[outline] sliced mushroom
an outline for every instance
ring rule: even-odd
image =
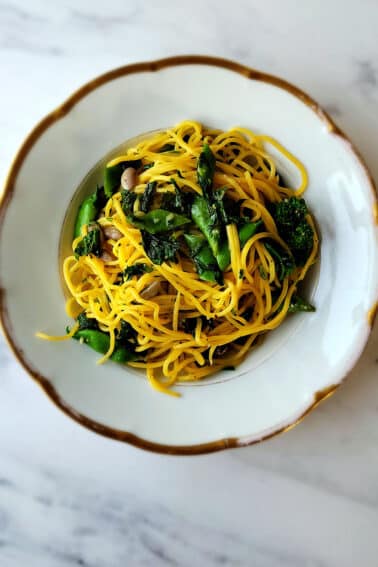
[[[159,283],[161,284],[160,285],[161,293],[165,295],[168,293],[168,289],[169,283],[167,281],[163,281]]]
[[[121,179],[121,185],[123,189],[127,190],[131,190],[135,187],[136,183],[136,170],[132,167],[127,167],[122,174]]]
[[[110,262],[115,260],[115,258],[112,254],[105,250],[103,250],[99,258],[105,262]]]
[[[158,295],[160,291],[160,282],[156,280],[155,280],[145,288],[144,288],[140,294],[141,297],[145,299],[150,299]]]
[[[102,226],[103,233],[105,237],[107,240],[111,239],[115,241],[118,241],[123,235],[117,228],[111,225],[103,227]]]

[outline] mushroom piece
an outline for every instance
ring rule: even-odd
[[[127,190],[131,190],[135,187],[136,183],[136,172],[135,168],[131,167],[127,167],[122,174],[121,179],[121,185],[123,189]]]
[[[155,280],[145,288],[141,291],[140,296],[144,299],[150,299],[158,295],[160,291],[160,282],[156,280]]]
[[[117,241],[122,238],[123,234],[115,227],[111,225],[103,227],[102,226],[102,230],[104,235],[107,240],[111,239],[115,241]]]
[[[99,258],[105,262],[110,262],[115,260],[115,258],[112,254],[105,250],[103,250]]]

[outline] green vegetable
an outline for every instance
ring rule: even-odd
[[[117,339],[116,339],[118,344],[123,343],[126,341],[129,342],[136,343],[137,341],[137,331],[133,328],[131,324],[126,321],[122,320],[121,321],[121,325],[117,335]]]
[[[131,215],[133,212],[134,203],[135,203],[137,197],[136,193],[132,192],[128,190],[125,190],[121,192],[121,204],[123,211],[126,216]]]
[[[143,193],[140,198],[140,210],[143,212],[147,213],[152,203],[155,193],[157,183],[158,182],[154,181],[148,183]]]
[[[194,336],[197,324],[199,318],[202,324],[202,330],[206,329],[209,331],[214,329],[214,319],[209,319],[202,315],[198,317],[188,317],[183,320],[183,328],[185,333],[191,334]]]
[[[143,229],[151,234],[154,234],[171,230],[185,225],[191,222],[191,220],[183,215],[179,215],[163,209],[154,209],[143,216],[137,217],[136,216],[128,217],[129,222],[138,228]]]
[[[225,225],[234,223],[237,224],[241,222],[240,206],[243,200],[236,201],[228,197],[226,193],[228,188],[221,188],[213,192],[213,198],[217,208],[219,218]]]
[[[84,311],[77,316],[77,321],[79,324],[79,328],[80,330],[89,329],[98,329],[98,323],[96,319],[94,318],[88,318]]]
[[[167,143],[158,150],[158,154],[159,153],[171,152],[175,150],[175,145],[173,144]]]
[[[109,350],[110,342],[110,338],[109,334],[93,329],[83,329],[77,331],[73,337],[75,339],[85,343],[91,348],[97,352],[104,354]],[[138,355],[133,351],[129,350],[124,346],[117,346],[110,358],[113,361],[123,363],[136,359]]]
[[[106,199],[105,199],[103,187],[97,187],[95,192],[84,199],[79,208],[75,224],[74,233],[74,239],[81,235],[81,231],[82,227],[89,224],[97,219],[100,210],[105,203]]]
[[[297,295],[293,295],[291,299],[290,305],[288,311],[289,313],[293,313],[301,311],[304,312],[312,312],[316,311],[315,307],[304,299],[300,297]]]
[[[153,167],[154,166],[154,162],[150,162],[152,163],[148,163],[144,165],[143,164],[142,171],[145,171]]]
[[[75,256],[77,259],[81,256],[86,255],[93,254],[98,257],[101,255],[101,233],[99,228],[95,228],[94,230],[90,231],[87,235],[83,237],[76,247],[74,251]]]
[[[295,263],[293,257],[276,242],[271,241],[264,244],[266,248],[271,255],[275,262],[275,266],[278,279],[281,281],[287,276],[291,274],[295,268]]]
[[[263,266],[263,265],[260,264],[258,267],[259,272],[263,280],[267,280],[268,276]]]
[[[146,253],[153,263],[159,265],[166,261],[170,260],[176,262],[176,254],[180,247],[178,242],[171,237],[159,235],[160,236],[153,235],[144,230],[141,230],[143,245]]]
[[[292,228],[304,220],[308,212],[307,206],[304,199],[293,197],[285,199],[278,203],[275,203],[272,209],[272,214],[279,230],[283,232],[290,232]]]
[[[216,162],[215,158],[208,144],[204,144],[203,149],[198,159],[197,164],[197,176],[198,182],[202,190],[204,196],[210,198],[210,192],[212,188]]]
[[[221,284],[223,283],[223,279],[222,272],[219,270],[218,265],[210,247],[205,237],[201,235],[185,234],[184,237],[197,271],[200,278],[205,281],[215,282]]]
[[[286,236],[286,241],[288,245],[292,251],[294,257],[297,265],[300,266],[304,265],[313,247],[313,242],[314,236],[313,231],[311,227],[307,222],[308,221],[303,221],[295,227],[291,233]]]
[[[227,241],[223,227],[219,219],[217,208],[215,203],[211,204],[203,197],[197,195],[194,200],[191,211],[192,219],[204,235],[205,236],[216,259],[219,267],[222,272],[226,269],[230,262],[230,254]]]
[[[254,222],[246,222],[239,227],[238,232],[241,249],[251,237],[258,232],[263,225],[263,222],[261,220]]]
[[[124,281],[130,280],[133,276],[138,275],[142,275],[143,273],[150,272],[152,271],[152,267],[144,263],[140,262],[127,267],[122,273]]]
[[[164,193],[162,199],[161,208],[173,212],[187,216],[191,215],[190,214],[191,207],[193,200],[193,193],[181,191],[174,179],[171,179],[171,183],[173,184],[175,189],[174,193],[172,192],[168,192]]]
[[[137,169],[142,166],[142,162],[139,158],[138,160],[130,160],[121,162],[113,166],[105,168],[104,177],[104,189],[106,197],[110,198],[116,190],[118,190],[120,186],[122,173],[129,167],[134,167],[132,168]]]
[[[275,204],[272,208],[272,215],[276,223],[279,234],[287,244],[291,250],[294,257],[295,261],[298,266],[304,265],[310,253],[313,246],[314,236],[313,230],[306,220],[306,216],[308,211],[305,201],[296,197],[291,197]]]

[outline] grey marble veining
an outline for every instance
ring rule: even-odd
[[[342,388],[294,430],[259,446],[196,458],[162,457],[104,439],[82,428],[60,413],[18,366],[0,337],[0,567],[48,567],[189,566],[318,567],[377,566],[378,481],[378,330],[377,326],[361,359]],[[155,1],[115,0],[109,5],[97,0],[61,0],[57,2],[0,0],[0,67],[3,79],[0,91],[0,175],[3,179],[18,145],[36,122],[84,82],[109,69],[126,63],[182,53],[199,53],[223,56],[289,79],[317,99],[359,147],[374,176],[378,177],[378,70],[376,42],[377,2],[311,0],[300,3],[295,0],[276,1],[236,0],[231,4],[221,0],[193,0],[189,5],[166,0]]]

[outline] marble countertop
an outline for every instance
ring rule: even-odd
[[[376,325],[365,352],[343,387],[295,429],[258,446],[194,458],[170,457],[151,454],[95,435],[74,423],[56,409],[14,360],[0,337],[0,567],[31,567],[208,566],[301,567],[378,565],[378,331]],[[0,0],[0,66],[2,77],[0,92],[0,175],[3,179],[16,149],[33,125],[81,84],[108,69],[131,62],[184,53],[201,53],[227,57],[289,79],[317,99],[359,147],[374,175],[378,179],[378,74],[377,41],[378,3],[373,0],[351,1],[243,0],[193,0],[188,4],[170,1],[113,0],[110,5],[96,0],[28,0]]]

